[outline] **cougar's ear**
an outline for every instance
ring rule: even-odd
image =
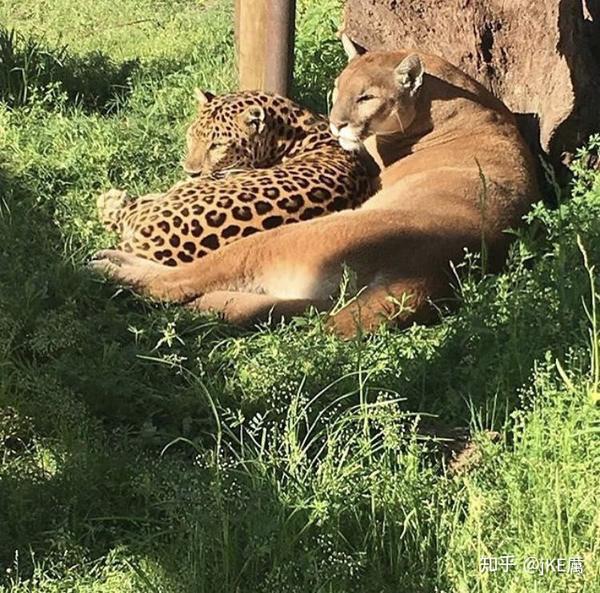
[[[208,91],[203,91],[199,88],[197,86],[194,90],[194,94],[199,106],[201,106],[213,100],[215,95]]]
[[[340,37],[342,44],[349,61],[365,53],[365,49],[360,46],[356,44],[343,32]]]
[[[422,62],[417,54],[410,54],[395,68],[394,73],[396,83],[400,91],[414,97],[422,84],[424,71]]]
[[[339,77],[337,77],[334,82],[334,85],[331,91],[331,103],[335,103],[337,100],[338,95],[338,91]]]
[[[265,110],[259,106],[251,106],[241,114],[243,124],[246,126],[251,133],[259,134],[265,129]]]

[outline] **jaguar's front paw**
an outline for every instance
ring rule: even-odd
[[[120,211],[126,205],[129,200],[126,190],[112,189],[103,193],[98,196],[96,204],[99,217],[103,224],[107,226],[114,231],[118,223]]]

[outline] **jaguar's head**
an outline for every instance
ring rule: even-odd
[[[261,104],[259,95],[246,92],[218,96],[196,89],[196,97],[198,104],[198,112],[195,120],[188,128],[186,136],[187,144],[187,151],[183,169],[191,176],[208,175],[238,168],[253,168],[256,164],[256,146],[260,142],[265,126],[265,109]]]

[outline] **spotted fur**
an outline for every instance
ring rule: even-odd
[[[120,250],[171,266],[190,263],[238,239],[283,225],[304,221],[338,211],[358,207],[374,192],[376,183],[359,155],[343,151],[329,130],[327,121],[283,97],[252,91],[206,99],[200,107],[197,120],[189,127],[186,170],[195,177],[177,184],[164,194],[144,197],[129,202],[120,192],[105,194],[99,201],[100,216],[105,223],[120,235]],[[242,172],[219,179],[214,175],[242,168]]]

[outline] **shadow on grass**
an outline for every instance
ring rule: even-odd
[[[14,31],[0,28],[0,99],[12,107],[26,104],[32,92],[43,93],[52,88],[66,93],[69,101],[88,111],[96,110],[105,113],[124,102],[131,91],[130,79],[139,67],[139,60],[129,60],[119,64],[101,52],[95,52],[82,56],[70,55],[66,47],[48,47],[43,43],[32,38],[26,38]]]
[[[96,112],[107,116],[126,105],[133,91],[134,81],[140,78],[161,81],[170,75],[188,72],[193,64],[195,70],[202,71],[202,64],[197,64],[198,56],[189,55],[179,59],[161,57],[146,60],[143,64],[138,58],[119,62],[99,50],[81,55],[71,53],[68,47],[49,46],[44,42],[31,37],[25,37],[13,30],[9,30],[0,26],[0,100],[12,108],[28,104],[32,98],[49,105],[63,104],[62,94],[66,98],[67,104],[79,107],[86,113]],[[226,51],[218,47],[206,47],[205,51],[218,52]],[[220,68],[229,68],[224,62]]]
[[[104,555],[118,540],[94,524],[96,517],[129,517],[146,512],[131,485],[139,474],[138,457],[176,436],[207,428],[208,405],[192,380],[173,369],[178,365],[140,342],[133,330],[160,338],[169,321],[166,310],[150,309],[126,294],[114,295],[116,289],[99,281],[63,256],[62,237],[52,221],[52,203],[39,204],[26,183],[11,176],[0,164],[0,334],[0,408],[4,410],[0,423],[0,450],[6,462],[0,476],[0,565],[9,566],[17,549],[27,566],[28,549],[59,556],[60,541],[71,534],[79,544],[89,545],[92,558]]]
[[[126,549],[129,560],[141,556],[152,559],[179,591],[234,591],[251,591],[302,578],[307,590],[315,590],[324,582],[350,582],[353,570],[363,570],[380,590],[395,590],[400,572],[414,582],[430,582],[436,572],[434,546],[418,544],[408,535],[390,559],[378,552],[378,530],[369,527],[370,505],[340,506],[341,513],[322,524],[315,520],[316,494],[308,494],[306,507],[281,497],[281,484],[290,483],[283,466],[266,473],[193,463],[198,451],[210,458],[217,430],[209,405],[245,407],[238,398],[240,385],[231,387],[227,354],[210,362],[210,352],[231,336],[251,340],[253,336],[187,317],[177,318],[178,312],[148,305],[94,279],[64,256],[61,233],[53,224],[52,202],[40,204],[26,182],[12,175],[0,165],[0,233],[4,241],[0,254],[0,408],[0,450],[4,461],[0,469],[0,565],[10,566],[19,552],[19,576],[30,578],[35,562],[43,562],[59,573],[100,561],[117,548]],[[162,457],[159,450],[176,436],[187,436],[204,447],[176,445]],[[332,546],[345,555],[342,564],[317,568],[321,558],[328,558]],[[339,356],[354,363],[351,345],[340,345]],[[363,529],[369,532],[369,560],[365,565]],[[169,334],[173,321],[181,321],[178,335],[185,341]],[[158,344],[170,342],[165,355]],[[301,339],[302,333],[288,329],[289,334]],[[384,509],[380,522],[390,521]],[[15,578],[2,572],[0,579]]]

